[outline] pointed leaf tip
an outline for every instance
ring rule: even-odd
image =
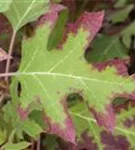
[[[99,11],[101,12],[93,12],[91,13],[87,12],[83,13],[77,21],[73,24],[69,24],[69,30],[72,32],[77,33],[77,32],[79,28],[83,28],[84,30],[89,32],[89,38],[88,36],[89,43],[91,42],[99,30],[101,28],[104,17],[104,11]]]

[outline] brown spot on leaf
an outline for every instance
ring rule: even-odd
[[[130,148],[129,149],[130,145],[129,142],[127,140],[124,136],[120,135],[116,136],[113,136],[111,133],[103,131],[101,134],[101,141],[104,145],[104,150],[129,150]]]
[[[90,110],[93,114],[99,125],[104,127],[110,131],[114,131],[113,130],[115,126],[116,117],[114,113],[114,111],[112,105],[109,105],[105,107],[105,111],[103,112],[98,112],[95,110],[96,109],[91,107],[89,108]]]
[[[23,120],[27,119],[27,118],[29,114],[29,106],[26,108],[25,109],[20,106],[18,106],[17,111],[21,119]]]
[[[83,140],[78,143],[78,150],[98,150],[98,149],[97,145],[94,140],[95,138],[91,136],[89,136],[87,131],[83,132],[81,136],[82,139]]]
[[[106,62],[98,63],[93,64],[93,68],[94,66],[97,70],[98,68],[98,71],[102,71],[106,69],[108,66],[111,67],[115,67],[118,74],[119,75],[124,76],[128,76],[128,72],[126,64],[124,60],[118,59],[112,59],[114,60],[110,60]]]
[[[48,127],[48,132],[52,134],[55,134],[59,136],[65,140],[66,141],[68,141],[75,144],[75,137],[76,137],[75,133],[75,129],[70,115],[69,114],[66,101],[65,100],[64,98],[61,102],[61,103],[63,107],[64,108],[63,113],[65,113],[66,117],[65,121],[63,123],[65,127],[64,129],[61,125],[61,124],[55,122],[49,117],[47,115],[44,110],[44,120],[48,125],[49,129]]]
[[[42,25],[49,22],[50,24],[51,22],[51,25],[53,28],[57,20],[59,15],[58,14],[59,12],[65,9],[66,8],[62,5],[55,4],[51,4],[50,7],[49,12],[45,14],[40,17],[37,23],[38,25]]]
[[[135,126],[135,116],[131,117],[130,115],[129,118],[128,118],[124,121],[124,125],[128,128],[132,128],[130,127]]]

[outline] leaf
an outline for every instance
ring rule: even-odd
[[[5,1],[1,1],[0,4],[0,13],[3,12],[7,11],[9,8],[12,2],[12,0],[3,0]]]
[[[128,27],[124,29],[121,34],[123,36],[122,41],[123,39],[123,42],[127,48],[130,48],[131,36],[134,35],[135,35],[135,30],[134,29],[135,25],[135,21],[133,22],[128,26],[126,26]]]
[[[73,13],[76,9],[76,4],[75,0],[62,0],[62,3],[69,8],[69,10]]]
[[[7,138],[7,134],[5,130],[3,132],[0,128],[0,145],[1,145],[5,142]]]
[[[125,8],[117,11],[117,9],[115,13],[114,11],[114,15],[113,13],[109,18],[109,21],[112,21],[112,23],[117,23],[122,22],[126,20],[129,14],[134,7],[134,5],[130,5]]]
[[[112,131],[115,126],[115,115],[111,103],[114,98],[118,96],[131,98],[135,98],[134,93],[135,89],[134,84],[134,79],[131,77],[126,76],[126,77],[119,76],[114,68],[108,68],[101,72],[99,72],[87,63],[84,58],[84,50],[90,43],[97,32],[102,22],[103,18],[103,12],[96,13],[86,13],[81,16],[74,26],[74,32],[70,32],[67,39],[63,45],[62,44],[62,49],[55,49],[49,52],[47,49],[48,38],[51,32],[51,28],[53,23],[52,17],[45,19],[45,22],[40,25],[37,30],[35,36],[29,39],[25,39],[22,44],[22,61],[18,72],[13,82],[16,82],[14,89],[16,93],[17,81],[21,84],[22,91],[20,97],[17,98],[17,101],[19,101],[21,109],[25,111],[28,117],[30,107],[33,102],[37,101],[43,110],[45,123],[47,123],[49,127],[48,131],[53,134],[56,134],[61,137],[67,141],[74,143],[75,136],[75,132],[73,124],[70,116],[67,109],[65,101],[68,95],[75,92],[81,94],[87,102],[89,109],[97,120],[100,125]],[[20,115],[23,121],[24,117]],[[14,96],[12,93],[12,97]]]
[[[134,139],[135,141],[135,136],[134,132],[135,126],[135,119],[134,115],[135,111],[135,105],[132,105],[132,103],[127,104],[129,105],[124,105],[127,107],[122,107],[123,104],[118,106],[114,107],[114,111],[117,115],[116,120],[116,126],[113,132],[108,132],[104,130],[104,129],[97,126],[96,122],[93,118],[89,113],[88,110],[84,104],[85,103],[79,103],[71,109],[71,113],[73,118],[78,135],[78,148],[90,149],[90,147],[94,146],[96,150],[97,149],[101,149],[99,150],[108,149],[106,150],[113,149],[120,149],[124,150],[133,149],[135,148]],[[81,126],[82,123],[83,121],[85,126]]]
[[[5,144],[3,148],[6,150],[21,150],[27,148],[30,144],[30,143],[23,141],[22,142],[16,143],[7,143],[6,146]]]
[[[66,9],[63,7],[60,8],[62,9],[58,10],[57,14],[60,10],[60,13],[59,16],[56,17],[58,18],[56,23],[53,29],[48,42],[48,50],[51,50],[55,48],[59,45],[63,38],[63,35],[64,31],[68,18],[68,13],[67,9]],[[57,12],[52,12],[55,13],[50,15],[53,15]],[[56,7],[58,7],[57,5]]]
[[[94,63],[93,66],[95,68],[99,71],[102,71],[108,67],[115,67],[117,69],[117,73],[122,76],[126,76],[125,77],[129,75],[128,72],[127,66],[125,60],[118,59],[115,59],[101,63]]]
[[[98,30],[102,22],[103,18],[103,12],[99,12],[97,13],[86,13],[82,15],[79,22],[77,21],[78,28],[79,30],[77,35],[75,37],[75,33],[70,33],[66,42],[63,46],[63,50],[54,50],[50,52],[47,51],[47,47],[48,39],[52,29],[52,25],[54,23],[51,17],[46,16],[46,20],[44,17],[43,19],[45,22],[39,21],[39,26],[34,37],[33,38],[24,40],[22,44],[23,54],[22,60],[19,71],[18,70],[17,76],[12,83],[13,84],[12,89],[12,98],[20,102],[21,109],[24,110],[24,114],[27,116],[29,114],[29,110],[31,105],[34,101],[37,101],[39,105],[42,107],[44,115],[44,119],[46,123],[47,123],[49,127],[48,131],[53,134],[56,134],[66,140],[74,143],[75,137],[75,132],[70,115],[69,115],[65,101],[68,94],[75,90],[80,91],[84,86],[81,80],[83,80],[83,75],[80,73],[86,74],[86,80],[89,75],[89,69],[87,65],[83,59],[82,60],[78,59],[82,56],[84,47],[90,42],[87,39],[87,37],[91,41]],[[21,87],[22,91],[20,97],[15,96],[13,93],[17,93],[16,91],[17,81],[21,83]],[[80,64],[80,69],[78,70],[74,69]],[[27,89],[30,89],[28,96],[27,93]],[[89,21],[93,18],[93,24]],[[22,119],[24,119],[24,115],[21,115]],[[78,43],[75,48],[73,45]],[[89,36],[90,30],[92,34]],[[74,61],[78,61],[77,65]],[[87,19],[88,23],[85,25]],[[95,27],[92,26],[94,23]],[[29,59],[31,56],[31,60]],[[85,76],[84,79],[85,82]]]
[[[8,19],[12,26],[15,31],[17,31],[23,26],[29,22],[31,22],[35,20],[40,16],[46,12],[48,5],[48,0],[22,0],[24,1],[20,0],[13,0],[13,2],[11,4],[9,9],[5,12],[4,13],[4,14]]]
[[[126,58],[127,56],[127,51],[124,46],[120,43],[119,38],[120,37],[114,36],[111,37],[111,36],[102,35],[98,37],[92,42],[91,48],[92,46],[92,50],[91,50],[86,53],[86,57],[89,62],[94,63],[98,63],[110,60],[116,58]]]
[[[117,1],[116,2],[114,6],[116,7],[114,8],[117,8],[124,7],[127,2],[127,0],[119,0]]]

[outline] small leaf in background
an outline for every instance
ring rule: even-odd
[[[114,6],[116,8],[120,8],[125,6],[128,1],[129,0],[117,0]]]
[[[6,146],[5,144],[3,148],[6,150],[20,150],[25,149],[29,146],[31,145],[31,144],[25,141],[21,141],[23,142],[13,143],[7,143]]]
[[[47,0],[13,0],[13,2],[11,4],[9,9],[5,12],[4,13],[4,14],[8,19],[12,26],[15,31],[17,31],[23,26],[29,22],[31,22],[35,20],[40,16],[46,12],[49,4],[49,1]]]
[[[111,22],[114,23],[124,22],[127,18],[129,14],[134,7],[134,5],[130,5],[126,7],[126,8],[118,10],[115,11],[117,12],[115,12],[109,17],[109,21],[113,21]]]
[[[4,131],[0,129],[0,145],[1,145],[6,141],[7,137],[7,134],[5,129]]]
[[[51,50],[57,47],[63,39],[63,35],[65,28],[68,18],[68,12],[66,8],[64,7],[60,7],[62,8],[58,10],[59,14],[59,17],[58,14],[57,15],[57,21],[53,29],[48,42],[48,50]],[[52,14],[52,16],[56,14],[57,12],[52,12],[51,16]]]
[[[1,47],[0,50],[0,62],[4,60],[7,60],[8,58],[12,59],[12,57],[7,54]]]
[[[74,0],[62,0],[62,3],[69,8],[70,11],[73,12],[76,10],[76,1]]]
[[[3,12],[7,11],[9,8],[12,2],[12,0],[4,0],[0,1],[0,13]]]
[[[130,48],[131,38],[132,35],[135,35],[135,21],[133,22],[122,31],[122,34],[121,32],[123,42],[127,48]]]
[[[126,58],[128,53],[127,54],[127,49],[121,44],[118,36],[112,36],[100,35],[92,42],[91,47],[91,48],[86,54],[86,58],[89,62],[94,63],[98,63],[103,62],[116,58]]]

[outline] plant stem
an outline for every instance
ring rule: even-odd
[[[37,142],[37,150],[40,150],[41,141],[41,137],[40,134]]]
[[[13,32],[10,44],[8,53],[9,57],[7,60],[6,64],[5,73],[5,80],[8,84],[8,77],[10,76],[7,76],[8,73],[10,69],[10,65],[11,61],[10,57],[12,54],[15,41],[17,31],[16,33],[16,30],[13,30]]]

